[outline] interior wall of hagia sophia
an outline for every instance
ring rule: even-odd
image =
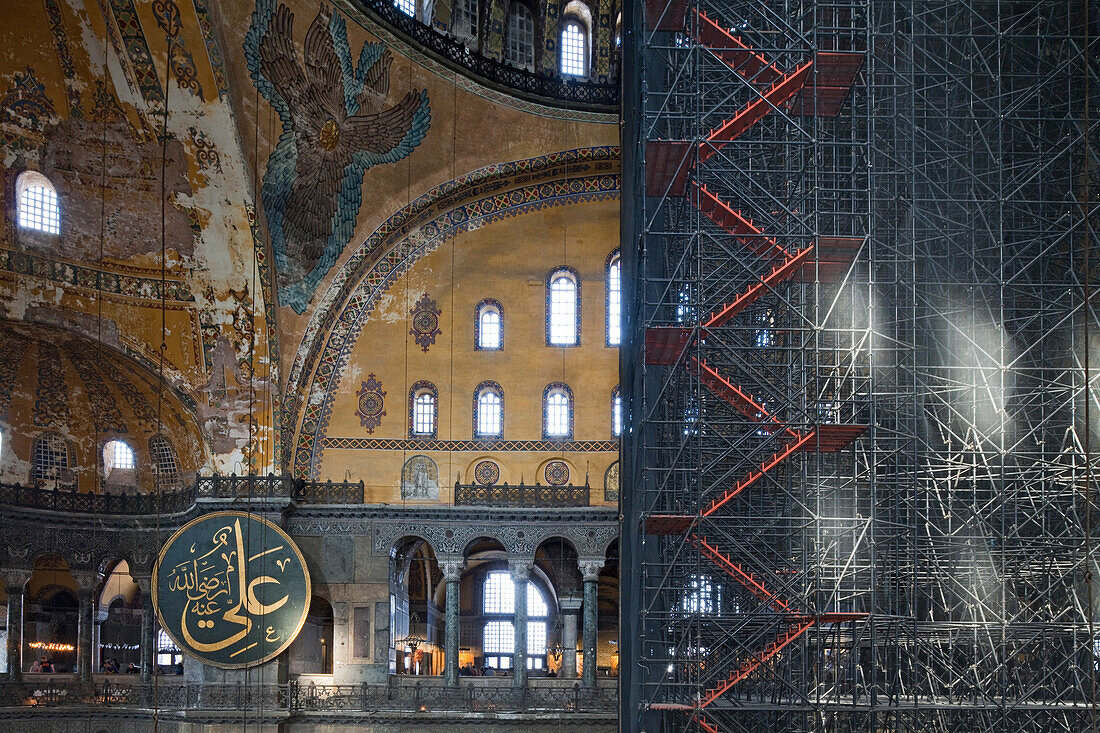
[[[362,482],[362,503],[418,510],[454,507],[456,485],[556,485],[588,488],[590,506],[616,507],[618,445],[613,422],[619,351],[608,339],[609,276],[619,241],[619,130],[617,116],[542,106],[478,84],[411,47],[349,4],[293,0],[166,0],[162,2],[45,0],[7,4],[0,30],[0,170],[4,199],[0,240],[0,482],[89,494],[175,491],[211,474],[278,474],[304,480]],[[310,565],[316,608],[282,672],[346,682],[375,681],[406,668],[391,642],[419,620],[429,648],[440,643],[443,582],[431,543],[403,537],[381,549],[370,536],[335,537],[295,534]],[[35,614],[70,603],[90,581],[102,621],[140,616],[148,571],[108,557],[87,582],[61,552],[56,557],[0,558],[0,566],[31,563],[25,607]],[[516,560],[498,541],[483,536],[462,549],[463,665],[482,664],[476,622],[485,575]],[[555,615],[582,586],[576,546],[548,538],[530,552],[534,575]],[[548,290],[552,273],[570,272],[579,293],[578,344],[548,344]],[[17,195],[41,175],[57,193],[60,215],[57,234],[17,226]],[[600,656],[612,658],[617,594],[615,546],[609,539],[599,551]],[[476,397],[489,382],[504,400],[500,435],[478,436]],[[569,436],[546,436],[544,400],[555,386],[571,393]],[[498,307],[503,324],[501,349],[477,347],[477,313],[486,300]],[[424,388],[436,395],[430,435],[417,433],[412,409]],[[178,475],[164,483],[151,444],[160,437],[170,443]],[[600,30],[593,44],[606,49],[616,5],[591,4]],[[103,449],[117,439],[133,450],[134,467],[114,467]],[[536,5],[539,33],[554,26],[564,2]],[[65,453],[56,471],[37,472],[36,450]],[[592,76],[608,76],[608,53],[593,53]],[[380,112],[381,122],[355,128],[354,116]],[[446,28],[451,9],[441,1],[433,22]],[[555,56],[542,45],[535,64],[553,66]],[[482,49],[500,56],[499,28]],[[484,4],[491,22],[504,12],[496,1]]]

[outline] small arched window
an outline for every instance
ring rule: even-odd
[[[585,76],[587,72],[587,31],[579,20],[570,17],[562,26],[560,46],[560,72],[564,75]]]
[[[612,397],[611,413],[612,431],[612,436],[616,438],[622,436],[623,424],[622,399],[620,388],[618,386],[613,390]]]
[[[607,346],[620,346],[622,339],[622,306],[621,283],[621,263],[618,249],[609,256],[607,264],[606,282],[607,292],[606,306],[607,310]]]
[[[475,349],[480,350],[501,350],[503,346],[503,310],[501,305],[498,301],[491,299],[485,299],[478,304],[475,314]]]
[[[430,382],[422,381],[414,384],[410,391],[410,436],[418,438],[436,438],[438,403],[438,392],[435,386]]]
[[[475,391],[474,399],[475,421],[474,431],[476,438],[500,438],[503,433],[503,390],[497,382],[487,381],[479,384]]]
[[[130,445],[120,440],[111,440],[106,443],[103,450],[103,462],[106,476],[110,476],[114,470],[132,470],[137,466],[134,452]]]
[[[571,390],[567,385],[560,383],[552,383],[544,389],[544,439],[572,439],[573,429],[573,395]]]
[[[69,480],[68,471],[70,467],[70,459],[68,445],[64,438],[55,433],[45,433],[36,438],[33,448],[33,478],[35,483],[53,482],[55,483]]]
[[[476,42],[478,36],[479,16],[478,0],[455,0],[452,12],[452,33],[457,37]]]
[[[512,2],[508,12],[505,37],[504,60],[514,66],[530,70],[534,70],[534,18],[530,9],[524,4],[520,2]]]
[[[17,178],[18,223],[21,228],[39,231],[55,235],[60,234],[60,210],[59,199],[53,184],[43,175],[35,171],[25,171]]]
[[[576,346],[579,342],[580,307],[579,281],[575,271],[571,268],[558,268],[550,273],[547,280],[546,312],[547,334],[547,346]]]
[[[177,458],[172,444],[166,437],[157,435],[151,438],[149,445],[153,468],[158,487],[162,489],[174,489],[180,487],[181,481]]]

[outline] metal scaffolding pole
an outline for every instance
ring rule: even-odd
[[[1091,333],[1100,333],[1091,300],[1088,250],[1095,242],[1097,203],[1089,179],[1096,162],[1095,83],[1084,2],[768,2],[647,0],[626,14],[625,73],[623,252],[628,333],[621,364],[628,426],[623,443],[622,727],[630,731],[891,730],[1085,730],[1094,724],[1096,660],[1089,567],[1092,454],[1086,404],[1097,414],[1096,376],[1086,369]]]

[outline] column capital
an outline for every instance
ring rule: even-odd
[[[98,578],[98,574],[93,571],[71,571],[71,575],[75,583],[78,593],[81,598],[90,597],[94,595],[95,588]]]
[[[578,560],[578,568],[585,582],[593,582],[597,581],[601,570],[604,565],[604,558],[587,558],[583,557]]]
[[[530,560],[524,559],[509,559],[508,564],[509,570],[512,576],[513,580],[521,580],[525,581],[529,579],[533,564]]]
[[[29,569],[17,568],[0,568],[0,578],[2,578],[6,591],[9,595],[14,592],[23,590],[33,571]]]
[[[151,600],[152,584],[151,575],[141,575],[131,572],[131,576],[133,580],[138,586],[143,597],[149,596]]]
[[[461,575],[465,565],[465,558],[456,556],[438,556],[437,561],[445,582],[457,582],[461,579]]]

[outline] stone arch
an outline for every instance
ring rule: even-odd
[[[285,423],[293,438],[285,443],[284,462],[298,478],[318,478],[334,398],[351,353],[366,322],[388,290],[420,259],[439,248],[456,234],[475,230],[484,224],[558,206],[617,199],[619,194],[618,147],[580,148],[530,159],[487,166],[437,186],[385,221],[357,247],[332,278],[327,290],[318,300],[289,373],[284,408]],[[586,170],[569,174],[568,181],[580,191],[567,197],[551,195],[554,182],[563,180],[560,166],[567,163]],[[524,195],[484,198],[484,185],[492,181]],[[301,410],[304,395],[319,395],[322,401],[317,410]],[[318,364],[333,364],[333,369],[316,370]]]

